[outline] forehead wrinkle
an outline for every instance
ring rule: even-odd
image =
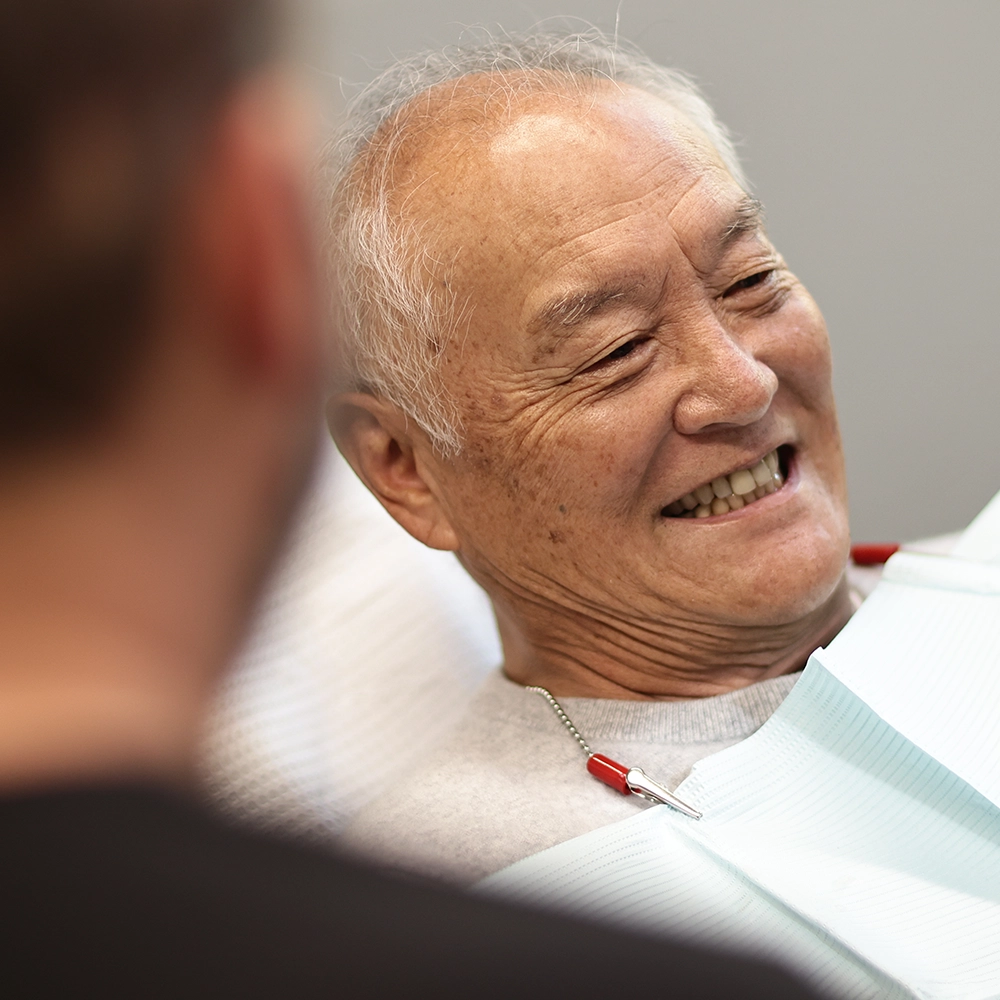
[[[722,259],[734,244],[749,236],[761,236],[764,232],[763,206],[759,200],[742,191],[740,198],[726,209],[717,197],[711,197],[706,205],[698,209],[699,214],[719,217],[718,223],[708,222],[704,233],[683,252],[697,275],[704,280],[716,269]],[[670,213],[671,222],[676,211],[684,211],[684,204],[703,178],[698,178],[675,204]]]
[[[544,339],[566,335],[590,319],[616,308],[624,308],[635,303],[649,282],[641,277],[628,276],[600,283],[596,286],[562,294],[551,300],[537,312],[528,325],[528,333],[544,338],[538,353],[544,352]],[[749,195],[744,195],[729,213],[727,222],[715,242],[720,254],[743,235],[757,233],[763,228],[763,209],[759,200]],[[700,178],[696,178],[685,192],[687,194],[698,185]]]
[[[528,333],[542,338],[535,356],[545,353],[546,341],[560,339],[587,321],[609,311],[626,308],[644,300],[651,282],[650,275],[641,272],[613,277],[589,287],[561,294],[552,299],[537,312],[527,326]],[[752,206],[741,201],[726,233],[728,239],[730,230],[735,234],[742,232],[752,213]],[[657,285],[656,296],[659,300],[665,294],[668,275],[664,273],[662,282],[652,281]],[[700,183],[701,178],[696,176],[678,199],[678,203]],[[588,235],[615,224],[620,217],[603,223],[587,231]],[[644,201],[648,196],[648,192],[628,200],[625,204]]]

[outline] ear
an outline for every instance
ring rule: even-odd
[[[302,88],[287,74],[276,68],[244,83],[231,97],[221,112],[194,198],[196,245],[192,254],[206,302],[216,318],[212,327],[221,335],[220,345],[239,370],[252,379],[283,383],[300,392],[302,380],[321,378],[323,363],[320,296],[315,245],[310,219],[309,167],[313,145],[312,110]]]
[[[415,538],[431,548],[453,551],[459,549],[459,539],[442,504],[430,460],[430,445],[425,436],[396,406],[367,393],[352,392],[338,395],[329,402],[328,415],[331,431],[340,449],[358,476],[398,523]]]

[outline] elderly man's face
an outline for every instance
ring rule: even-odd
[[[779,625],[811,612],[828,599],[842,577],[848,542],[844,473],[831,385],[831,366],[826,328],[814,301],[786,267],[758,224],[753,203],[733,180],[702,133],[663,102],[640,91],[607,85],[586,98],[552,95],[523,99],[485,141],[431,140],[415,166],[414,207],[430,220],[431,253],[461,302],[469,301],[468,325],[445,351],[445,376],[464,416],[464,448],[455,460],[428,456],[465,563],[503,605],[513,602],[543,618],[551,611],[625,625],[633,640],[664,622]],[[728,500],[726,493],[747,494],[747,479],[777,450],[781,471],[760,499]],[[682,516],[695,498],[700,516]]]

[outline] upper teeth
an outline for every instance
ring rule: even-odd
[[[667,506],[662,512],[667,517],[705,517],[727,513],[732,510],[736,510],[780,488],[784,482],[779,466],[778,452],[773,450],[752,466],[714,479]]]

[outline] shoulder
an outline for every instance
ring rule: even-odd
[[[308,845],[238,829],[193,802],[150,788],[108,788],[47,794],[0,802],[0,844],[5,860],[0,887],[5,902],[0,945],[6,980],[37,996],[64,985],[70,995],[169,997],[187,994],[248,997],[329,995],[345,985],[344,946],[372,952],[364,934],[374,934],[392,900],[392,887],[355,866]]]
[[[520,926],[502,909],[411,880],[403,881],[314,845],[238,828],[193,803],[152,789],[105,789],[38,796],[20,801],[0,801],[0,849],[5,854],[0,886],[4,907],[0,922],[0,959],[11,995],[138,996],[149,998],[192,996],[249,998],[412,995],[417,982],[436,992],[472,985],[481,993],[479,975],[502,979],[504,956],[490,949],[498,934],[521,936]],[[491,987],[483,995],[503,996]]]

